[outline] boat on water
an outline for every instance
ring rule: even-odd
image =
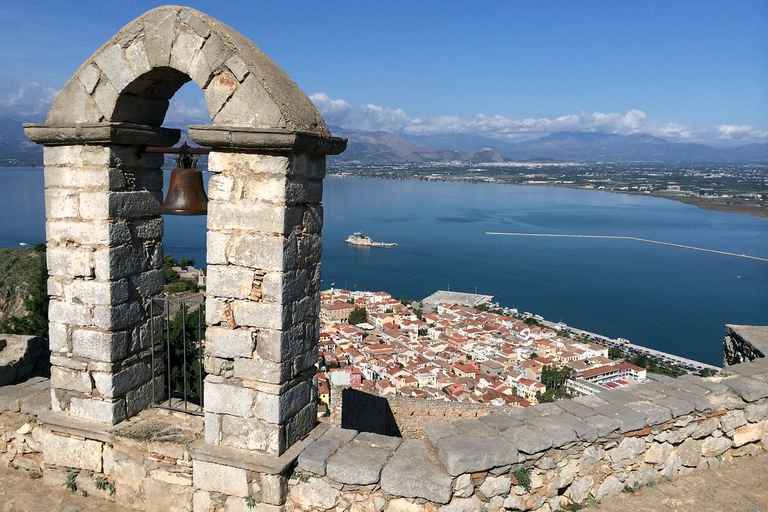
[[[362,235],[359,231],[349,236],[345,241],[347,243],[353,245],[371,247],[375,247],[390,248],[398,244],[394,243],[376,242],[369,237]]]

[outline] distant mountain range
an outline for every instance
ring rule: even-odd
[[[461,161],[470,165],[495,162],[514,161],[612,162],[635,161],[698,163],[735,163],[768,162],[768,144],[751,144],[729,148],[715,148],[701,144],[685,143],[674,143],[646,134],[620,135],[589,132],[558,132],[538,139],[515,143],[471,134],[415,135],[402,135],[381,131],[350,130],[339,127],[329,127],[334,136],[347,138],[349,142],[345,152],[328,160],[340,164],[378,165],[413,164],[436,162]],[[0,119],[0,166],[42,166],[42,147],[29,141],[24,134],[21,121],[4,117]],[[184,131],[182,140],[190,139]]]

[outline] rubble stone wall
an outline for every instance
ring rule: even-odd
[[[226,453],[204,442],[202,419],[158,410],[144,411],[135,418],[100,433],[60,423],[62,417],[25,405],[27,398],[46,391],[38,380],[21,391],[20,385],[0,388],[0,428],[3,438],[0,461],[40,472],[52,486],[60,487],[71,476],[90,493],[138,510],[173,510],[177,512],[227,512],[251,510],[249,504],[267,511],[324,511],[348,509],[379,511],[429,510],[552,511],[576,503],[595,502],[628,489],[635,490],[662,480],[685,475],[698,468],[714,468],[730,462],[733,458],[763,453],[768,445],[768,362],[761,360],[729,367],[723,376],[704,378],[685,376],[677,379],[661,378],[645,385],[521,409],[500,409],[483,417],[427,424],[425,439],[408,439],[321,425],[280,457],[267,458],[232,448]],[[116,492],[97,488],[97,480]]]

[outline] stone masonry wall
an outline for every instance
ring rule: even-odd
[[[50,420],[62,417],[39,410],[25,398],[44,391],[39,380],[16,392],[16,386],[0,387],[0,407],[12,410],[0,414],[1,461],[38,472],[44,454],[43,477],[59,489],[71,474],[81,489],[137,510],[187,512],[247,512],[250,504],[262,511],[325,511],[336,510],[387,511],[553,511],[573,503],[584,503],[687,474],[694,469],[718,467],[737,457],[761,453],[768,448],[768,362],[761,360],[730,367],[725,377],[662,379],[644,385],[523,409],[505,410],[478,418],[428,424],[426,440],[391,437],[322,425],[283,455],[269,463],[255,455],[240,460],[235,452],[216,463],[209,458],[199,418],[156,410],[146,410],[133,419],[100,434]]]
[[[162,155],[148,154],[137,156],[135,148],[128,146],[64,146],[47,146],[44,151],[45,167],[46,224],[50,334],[52,396],[53,408],[87,420],[115,424],[146,407],[151,401],[150,330],[154,321],[159,330],[161,316],[149,316],[147,298],[162,293],[163,280],[161,271],[163,222],[156,212],[162,197]]]
[[[315,369],[317,358],[322,212],[322,180],[325,170],[325,156],[242,154],[211,152],[208,167],[214,174],[209,183],[208,228],[208,272],[207,276],[205,368],[208,375],[205,382],[206,440],[212,444],[259,451],[278,455],[310,431],[316,423],[317,392]]]

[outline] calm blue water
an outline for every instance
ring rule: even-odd
[[[708,211],[669,200],[589,191],[504,185],[345,178],[326,178],[324,192],[323,289],[331,286],[388,291],[394,296],[421,299],[440,289],[490,294],[503,305],[539,314],[546,318],[610,336],[625,337],[633,342],[715,364],[722,362],[723,324],[768,324],[768,263],[626,240],[513,237],[487,236],[485,231],[625,236],[637,237],[768,258],[768,219]],[[0,247],[17,246],[20,241],[33,243],[44,240],[44,221],[42,169],[0,169],[0,182],[10,201],[0,205]],[[170,217],[166,217],[165,252],[204,261],[205,217]],[[398,243],[393,249],[359,248],[343,243],[346,236],[358,230],[378,241]]]

